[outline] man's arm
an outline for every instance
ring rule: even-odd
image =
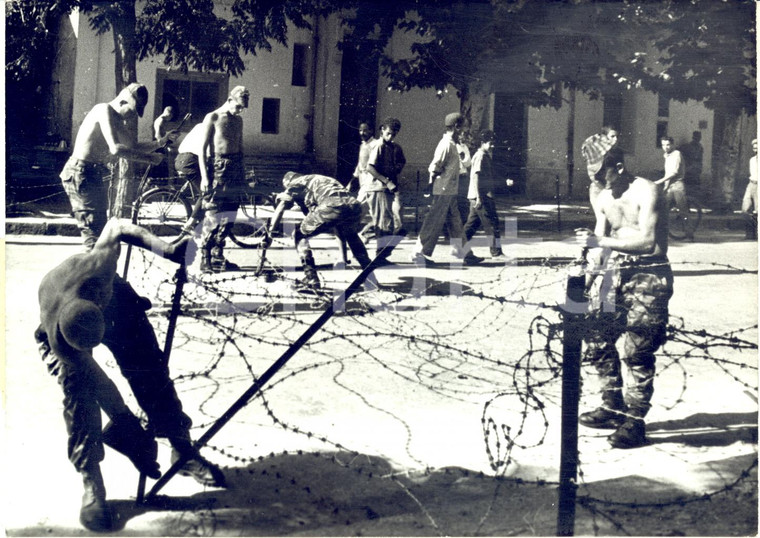
[[[121,142],[123,137],[118,136],[119,131],[124,132],[125,128],[118,123],[121,119],[113,108],[107,103],[103,103],[96,105],[91,112],[95,114],[96,118],[96,122],[100,128],[109,150],[112,156],[146,164],[159,164],[163,158],[163,155],[153,152],[159,147],[157,143],[153,142],[142,144],[132,147]]]
[[[636,197],[639,201],[638,228],[627,227],[616,230],[616,237],[606,236],[602,237],[594,235],[589,236],[586,245],[591,248],[599,247],[607,248],[628,254],[640,255],[654,253],[656,245],[656,232],[659,216],[657,210],[657,204],[658,198],[657,187],[650,183],[645,186],[636,186]]]
[[[105,252],[107,256],[118,259],[121,241],[134,246],[148,250],[163,258],[168,259],[179,264],[188,263],[192,260],[186,260],[186,251],[190,236],[175,244],[169,244],[147,230],[124,219],[113,218],[109,220],[93,248],[93,252]]]
[[[371,151],[367,164],[367,168],[366,171],[375,179],[379,181],[393,193],[397,187],[390,178],[381,173],[376,167],[377,162],[382,158],[382,152],[388,151],[384,144],[381,143],[374,146]]]
[[[671,181],[675,181],[683,178],[683,160],[680,151],[676,150],[670,155],[665,158],[664,166],[665,165],[664,177],[654,182],[656,184],[664,184],[664,189],[667,190]]]
[[[442,173],[445,167],[445,162],[448,156],[450,149],[450,144],[448,140],[442,139],[436,147],[433,159],[428,169],[430,175],[429,182],[433,183],[436,178]]]
[[[200,135],[200,150],[199,161],[201,176],[201,183],[200,188],[202,193],[207,193],[211,186],[211,180],[208,173],[207,160],[213,152],[213,140],[215,129],[215,122],[218,116],[215,112],[207,114],[204,118]]]

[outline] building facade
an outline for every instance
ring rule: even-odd
[[[376,65],[370,65],[353,52],[342,52],[336,46],[344,31],[336,16],[316,21],[312,30],[289,27],[288,46],[273,45],[272,50],[245,57],[245,71],[237,78],[224,73],[182,72],[165,68],[161,58],[146,59],[137,65],[137,80],[147,86],[151,97],[139,125],[139,139],[151,139],[153,119],[169,104],[179,111],[178,118],[187,113],[193,114],[185,132],[223,102],[232,86],[245,85],[251,92],[250,108],[243,113],[245,154],[251,157],[266,156],[333,175],[345,182],[351,177],[358,149],[358,124],[364,120],[376,125],[386,116],[399,117],[403,126],[396,140],[403,148],[407,159],[401,187],[411,192],[427,180],[427,167],[442,132],[444,115],[459,110],[460,102],[453,89],[438,96],[435,91],[417,89],[403,93],[389,91]],[[689,142],[693,131],[701,132],[704,151],[702,187],[711,185],[714,114],[700,103],[667,101],[640,89],[593,101],[583,93],[565,91],[560,109],[528,107],[506,88],[496,90],[489,98],[483,126],[495,130],[498,141],[494,157],[498,175],[515,180],[514,188],[502,187],[502,194],[514,192],[538,199],[553,198],[558,192],[562,198],[585,199],[588,181],[580,150],[583,140],[607,123],[618,127],[628,167],[633,172],[656,180],[664,165],[658,137],[666,133],[674,137],[677,145]],[[61,33],[59,61],[55,71],[58,105],[50,116],[61,137],[70,144],[88,110],[96,103],[111,100],[120,89],[114,87],[113,42],[110,33],[98,36],[89,28],[87,18],[74,13],[63,22],[71,28]],[[741,162],[746,164],[756,131],[754,117],[749,117],[742,138]],[[410,42],[404,34],[397,34],[390,44],[392,56],[405,56]],[[227,8],[222,1],[218,7],[222,16]],[[736,191],[744,188],[738,181]]]

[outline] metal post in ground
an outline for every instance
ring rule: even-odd
[[[401,239],[396,235],[378,254],[334,301],[330,302],[327,308],[281,356],[224,412],[194,444],[195,449],[199,450],[235,416],[241,409],[245,407],[260,390],[321,328],[335,313],[335,305],[344,305],[348,298],[360,288],[364,282],[380,264],[387,253],[397,246]],[[157,481],[147,495],[147,499],[152,498],[179,470],[188,460],[189,454],[183,454]]]
[[[560,184],[560,179],[559,175],[556,175],[555,180],[555,194],[557,205],[557,233],[561,233],[561,207]]]
[[[169,361],[172,348],[177,319],[179,315],[181,306],[181,301],[184,285],[187,281],[187,276],[186,267],[183,263],[177,270],[175,274],[175,290],[172,299],[172,304],[169,316],[164,348],[164,357],[163,355],[164,364],[168,366]],[[138,488],[136,496],[136,503],[141,504],[144,498],[146,483],[146,477],[144,473],[141,473],[138,482]]]
[[[578,458],[578,407],[579,399],[583,312],[579,305],[585,304],[585,274],[580,266],[578,273],[568,277],[566,295],[567,302],[563,311],[563,358],[562,371],[560,472],[557,523],[557,536],[574,536]]]

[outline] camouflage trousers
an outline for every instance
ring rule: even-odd
[[[654,390],[655,362],[655,351],[666,342],[666,331],[668,319],[668,303],[673,291],[673,274],[666,256],[628,258],[612,261],[607,267],[602,278],[597,278],[596,289],[591,292],[594,306],[588,316],[588,324],[585,334],[586,347],[583,361],[592,362],[601,378],[603,406],[611,409],[622,410],[627,408],[629,416],[643,418],[649,411]],[[622,337],[622,359],[628,368],[631,378],[624,395],[621,360],[617,344]]]

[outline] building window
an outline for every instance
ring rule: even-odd
[[[184,115],[188,113],[192,114],[192,118],[183,125],[182,131],[187,132],[196,124],[202,121],[206,114],[216,109],[226,100],[229,82],[226,75],[189,72],[185,74],[173,71],[159,70],[157,74],[156,95],[154,117],[159,116],[166,106],[172,106],[175,111],[174,122],[170,123],[168,127],[172,128],[180,122]]]
[[[280,104],[280,99],[270,98],[263,98],[262,115],[262,121],[261,132],[269,134],[279,134],[279,128]]]
[[[293,48],[292,84],[292,86],[307,86],[308,58],[308,45],[299,43],[294,43]]]
[[[666,97],[662,95],[658,95],[658,108],[657,112],[658,118],[656,130],[655,148],[660,148],[661,144],[660,140],[663,137],[668,135],[669,112],[670,100]]]

